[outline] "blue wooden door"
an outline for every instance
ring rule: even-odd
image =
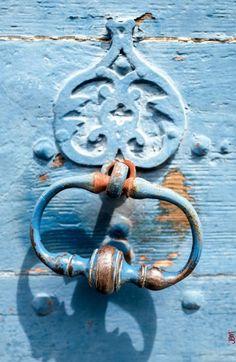
[[[194,361],[236,361],[235,337],[236,333],[235,258],[236,225],[235,188],[236,181],[235,116],[236,106],[234,92],[236,74],[235,23],[236,1],[195,2],[161,1],[157,2],[85,1],[8,1],[0,4],[0,52],[1,56],[0,109],[1,130],[0,135],[1,202],[0,305],[0,361],[7,361],[128,361],[158,361],[163,362]],[[175,83],[176,89],[184,101],[187,125],[178,149],[162,166],[147,169],[137,168],[138,176],[173,189],[192,202],[200,217],[204,235],[204,246],[200,263],[190,277],[172,287],[159,291],[140,289],[133,285],[124,285],[118,293],[106,297],[89,287],[86,279],[57,276],[39,261],[32,249],[29,238],[29,226],[35,203],[42,192],[54,182],[68,176],[80,175],[100,170],[97,166],[79,165],[61,153],[55,140],[53,108],[62,87],[72,75],[100,62],[109,52],[110,37],[106,29],[106,21],[111,18],[117,20],[133,19],[136,25],[133,36],[134,46],[142,59],[166,72]],[[123,203],[112,201],[103,195],[96,195],[76,190],[68,190],[53,198],[44,215],[41,230],[45,246],[51,251],[67,251],[88,257],[107,235],[109,228],[119,222],[126,223],[130,229],[129,237],[137,263],[152,263],[169,271],[178,270],[187,260],[191,247],[190,229],[184,214],[174,206],[161,201],[128,199]],[[86,108],[86,117],[94,117],[95,109]]]

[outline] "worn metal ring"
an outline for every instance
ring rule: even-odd
[[[131,282],[139,286],[154,290],[159,290],[175,284],[189,275],[197,265],[200,257],[202,246],[202,235],[200,222],[197,214],[190,202],[175,192],[169,189],[149,182],[140,178],[129,178],[124,182],[123,191],[131,197],[137,199],[157,199],[169,202],[177,206],[184,212],[187,217],[191,227],[192,237],[192,249],[188,260],[183,268],[177,272],[171,272],[163,271],[153,265],[143,265],[135,264],[129,265],[124,259],[123,253],[112,246],[107,245],[95,250],[91,258],[84,258],[78,255],[73,255],[69,253],[53,253],[48,251],[41,242],[40,227],[41,219],[45,208],[51,199],[58,193],[69,188],[78,188],[97,193],[105,190],[110,181],[110,176],[99,173],[92,174],[78,177],[70,177],[55,183],[44,192],[39,199],[35,207],[32,219],[31,230],[31,239],[33,247],[40,260],[57,273],[71,276],[80,275],[86,276],[89,280],[89,284],[95,286],[100,292],[107,293],[111,293],[115,290],[119,289],[120,285],[127,282]]]

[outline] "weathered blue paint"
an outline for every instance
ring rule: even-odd
[[[128,175],[129,169],[128,165],[123,162],[113,162],[111,165],[111,162],[104,174],[108,174],[112,164],[113,168],[110,177],[110,179],[106,189],[106,191],[111,198],[117,198],[121,197],[123,190],[123,186]],[[103,166],[102,171],[105,170]]]
[[[116,162],[111,176],[105,175],[107,178],[105,188],[114,182],[116,186],[117,181],[125,188],[125,182],[131,182],[126,191],[129,196],[135,199],[143,199],[150,198],[169,202],[180,208],[186,215],[190,224],[192,233],[192,249],[187,262],[183,268],[177,272],[163,272],[158,268],[152,265],[141,265],[136,264],[130,265],[123,260],[123,253],[117,250],[113,247],[103,247],[100,249],[96,249],[90,258],[83,258],[79,255],[73,255],[67,252],[59,253],[48,252],[42,243],[40,229],[41,220],[44,210],[52,198],[60,192],[68,188],[78,188],[94,192],[100,192],[104,190],[104,185],[100,184],[96,187],[96,179],[100,177],[103,181],[103,174],[94,174],[76,177],[72,177],[61,180],[54,184],[41,195],[35,207],[31,224],[31,237],[32,245],[41,261],[54,271],[60,274],[72,276],[83,275],[87,277],[91,286],[95,286],[100,291],[104,293],[111,293],[115,290],[118,290],[123,283],[131,282],[141,287],[146,287],[153,290],[159,290],[175,284],[189,275],[195,268],[200,258],[202,246],[202,233],[199,219],[197,214],[190,202],[173,191],[151,183],[140,178],[135,178],[131,171],[129,177],[126,181],[116,173],[121,173],[122,167],[116,166]]]
[[[6,0],[0,3],[0,65],[1,69],[0,96],[0,175],[1,212],[0,239],[1,248],[0,259],[0,359],[5,362],[66,361],[77,362],[79,357],[85,362],[97,361],[152,362],[235,362],[235,346],[227,342],[227,330],[236,330],[236,299],[235,286],[236,264],[236,223],[235,192],[236,188],[235,103],[236,56],[235,37],[235,0],[226,0],[185,2],[171,1],[122,2],[118,0],[104,1],[39,1],[35,0],[13,1]],[[110,39],[104,31],[108,16],[116,19],[141,17],[145,12],[151,12],[157,19],[145,19],[134,31],[134,46],[149,63],[159,67],[170,75],[188,105],[188,129],[175,156],[159,169],[138,172],[138,176],[162,185],[174,170],[181,173],[189,196],[202,221],[204,244],[201,260],[191,276],[172,288],[165,289],[160,293],[138,288],[134,285],[124,285],[119,292],[106,296],[89,287],[86,278],[58,277],[39,261],[31,247],[28,238],[28,228],[35,203],[42,192],[54,182],[68,176],[77,176],[92,172],[85,167],[75,165],[67,159],[63,162],[46,161],[33,156],[32,146],[37,140],[46,137],[53,143],[53,104],[63,82],[69,75],[99,62],[107,53]],[[66,190],[53,200],[45,211],[41,228],[44,245],[51,251],[80,252],[81,256],[88,257],[107,235],[111,224],[124,217],[130,226],[129,241],[135,253],[134,261],[138,263],[144,255],[151,259],[145,262],[153,262],[158,259],[167,260],[169,252],[179,254],[165,270],[177,270],[187,260],[190,250],[189,231],[182,227],[177,228],[179,219],[163,219],[163,207],[155,200],[114,199],[112,205],[104,194],[98,195],[83,191]],[[58,301],[50,314],[40,317],[32,307],[32,302],[39,293],[44,293]],[[191,150],[193,134],[207,136],[211,141],[210,151],[203,157],[195,156]],[[181,307],[185,301],[185,306],[201,305],[199,309],[192,310]],[[227,139],[226,153],[222,152]]]
[[[78,164],[91,165],[101,165],[115,158],[120,151],[125,159],[130,159],[137,167],[150,168],[162,164],[175,153],[182,137],[186,124],[185,107],[181,95],[171,79],[162,69],[152,67],[146,63],[141,58],[133,47],[132,38],[135,21],[117,22],[110,20],[106,26],[112,37],[111,47],[105,57],[94,67],[69,77],[60,92],[54,108],[55,118],[55,136],[61,150],[67,157]]]
[[[181,38],[183,42],[190,40],[195,41],[203,39],[217,41],[229,40],[235,36],[235,26],[234,17],[236,9],[236,5],[234,0],[216,0],[214,3],[203,0],[198,0],[193,3],[168,0],[160,0],[157,2],[152,0],[148,0],[141,2],[129,2],[123,3],[119,0],[112,0],[108,2],[105,0],[90,0],[89,5],[87,0],[71,1],[69,4],[62,0],[48,2],[37,0],[24,0],[24,4],[19,0],[14,1],[14,4],[8,0],[2,3],[0,9],[0,29],[2,35],[8,35],[16,36],[16,41],[19,35],[28,37],[32,36],[36,36],[36,40],[42,40],[41,35],[51,38],[57,39],[57,36],[68,41],[72,40],[85,41],[91,39],[96,41],[97,36],[103,38],[106,34],[104,29],[107,19],[137,19],[136,37],[139,39],[144,37],[168,37],[173,38],[177,37]]]

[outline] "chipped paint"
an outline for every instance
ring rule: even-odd
[[[64,156],[63,158],[62,153],[61,155],[60,153],[56,155],[52,162],[52,163],[51,167],[56,168],[62,167],[64,165],[65,161]]]
[[[47,179],[48,181],[48,174],[46,173],[39,175],[38,179],[40,180],[38,181],[45,182]]]
[[[154,20],[156,19],[154,15],[153,17],[153,14],[149,12],[147,12],[142,15],[136,18],[135,21],[136,26],[138,26],[138,27],[146,20]]]
[[[39,267],[36,267],[34,268],[23,270],[20,272],[24,275],[38,275],[36,274],[44,275],[44,274],[48,275],[49,272],[48,269]]]
[[[160,205],[161,213],[157,218],[158,221],[165,222],[170,222],[175,231],[177,231],[181,233],[186,230],[190,228],[187,218],[183,212],[176,206],[174,204],[168,203],[164,201],[160,201]],[[192,201],[193,199],[189,192],[190,191],[190,187],[186,185],[186,178],[179,169],[175,169],[169,171],[165,177],[162,185],[175,191],[188,200]]]
[[[183,61],[187,58],[184,56],[178,55],[173,58],[173,59],[177,61]]]
[[[37,203],[34,210],[30,232],[31,241],[36,254],[43,263],[58,274],[72,276],[83,275],[88,277],[89,286],[94,286],[100,292],[104,294],[109,294],[119,289],[122,283],[130,281],[140,287],[144,287],[154,290],[159,290],[175,284],[189,275],[195,268],[200,258],[202,245],[202,236],[200,222],[197,213],[187,199],[183,197],[169,188],[159,186],[151,183],[141,178],[135,178],[135,166],[131,164],[129,176],[126,181],[120,180],[123,185],[123,191],[127,194],[134,198],[141,199],[151,198],[168,201],[178,206],[186,214],[192,230],[192,246],[190,255],[185,266],[180,269],[180,271],[169,274],[161,271],[159,267],[167,267],[172,265],[173,261],[168,259],[156,261],[154,264],[143,265],[133,264],[131,265],[124,260],[123,252],[110,245],[103,245],[100,249],[96,249],[93,253],[90,259],[84,258],[77,254],[71,254],[67,252],[61,253],[52,253],[47,250],[42,243],[40,231],[40,225],[43,212],[49,201],[58,193],[68,188],[79,188],[94,192],[102,186],[106,188],[113,174],[112,171],[111,176],[101,173],[95,173],[78,177],[69,177],[55,183],[51,186],[42,194]],[[125,160],[121,163],[129,163],[130,161]],[[182,181],[181,185],[186,187]],[[167,177],[165,182],[168,183]],[[97,183],[99,187],[95,187]]]
[[[173,261],[167,259],[165,260],[159,260],[154,263],[153,264],[154,267],[169,267],[173,265]]]
[[[171,259],[176,259],[179,255],[180,257],[180,253],[178,252],[170,252],[167,256],[167,258],[173,260]]]
[[[141,255],[139,258],[140,261],[148,261],[152,259],[144,255]]]

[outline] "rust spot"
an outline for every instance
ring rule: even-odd
[[[158,267],[152,266],[152,267],[147,269],[144,284],[144,286],[149,289],[154,290],[159,290],[165,287],[166,282],[165,281],[162,273]]]
[[[170,203],[164,201],[160,201],[161,215],[158,216],[158,221],[165,222],[169,222],[173,225],[173,229],[181,233],[186,230],[190,228],[187,218],[180,208]],[[192,197],[189,193],[190,187],[186,185],[186,179],[184,175],[179,170],[175,169],[168,172],[163,181],[162,185],[175,191],[190,201],[194,199]]]
[[[93,183],[93,192],[98,193],[105,191],[109,183],[110,179],[110,171],[113,166],[114,166],[115,162],[114,160],[109,166],[107,169],[105,174],[103,173],[98,172],[94,174]],[[131,161],[127,160],[123,160],[118,162],[122,162],[125,164],[129,167],[129,176],[125,181],[123,186],[123,190],[124,194],[128,197],[134,193],[135,191],[135,187],[134,182],[136,175],[136,170],[135,166]],[[119,177],[120,173],[116,172],[115,176]]]
[[[134,181],[135,179],[131,177],[127,179],[126,180],[124,184],[123,190],[126,196],[128,197],[132,196],[133,193],[135,193],[135,188]]]
[[[168,267],[173,265],[173,261],[169,260],[159,260],[154,263],[153,264],[154,267]]]
[[[47,180],[48,178],[48,174],[47,173],[39,175],[38,179],[39,177],[39,181],[43,182]]]
[[[97,172],[94,174],[93,181],[93,192],[98,193],[102,192],[102,191],[106,190],[106,188],[109,182],[110,176],[107,175],[99,172]]]
[[[52,165],[50,165],[54,168],[58,168],[63,166],[65,162],[65,160],[63,156],[62,157],[62,153],[61,155],[60,153],[56,155],[52,162]]]
[[[184,56],[178,55],[173,58],[173,59],[177,61],[183,61],[187,58]]]
[[[146,20],[152,20],[156,19],[151,12],[148,12],[144,13],[144,14],[140,16],[135,19],[135,22],[138,27]]]
[[[111,246],[107,245],[99,249],[97,254],[96,269],[96,276],[95,285],[97,290],[104,294],[110,294],[114,291],[115,287],[115,281],[114,270],[115,268],[113,256],[115,253],[116,249]]]

